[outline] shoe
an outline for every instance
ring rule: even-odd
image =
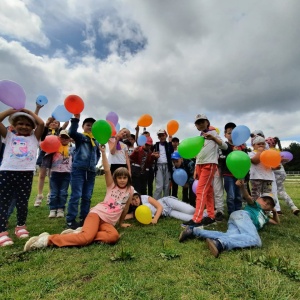
[[[57,212],[56,217],[59,218],[63,218],[64,216],[64,209],[58,209]]]
[[[76,230],[74,229],[76,229],[81,226],[80,225],[80,224],[74,220],[75,221],[67,222],[67,224],[66,224],[68,228]]]
[[[48,193],[46,199],[46,204],[49,205],[50,203],[50,193]]]
[[[37,236],[33,237],[29,239],[26,243],[24,247],[24,251],[28,251],[40,248],[44,248],[48,246],[49,233],[45,232]]]
[[[36,199],[35,200],[34,207],[39,207],[41,204],[43,199],[43,195],[37,195]]]
[[[193,236],[194,238],[193,231],[193,227],[187,226],[186,227],[181,233],[179,237],[179,242],[181,243],[188,239],[192,238]]]
[[[0,234],[0,247],[8,246],[14,244],[12,240],[8,235],[8,232],[6,231],[1,233]]]
[[[197,223],[192,220],[182,223],[182,225],[180,226],[184,227],[188,226],[193,227],[197,227],[202,226],[201,222],[199,223]]]
[[[56,212],[57,214],[56,210],[50,210],[49,216],[47,217],[51,218],[55,218],[56,216]]]
[[[299,215],[300,211],[298,208],[296,208],[292,210],[293,214],[297,216]]]
[[[215,220],[218,222],[222,222],[224,218],[224,214],[220,211],[218,212],[217,212],[215,216]]]
[[[213,219],[209,217],[204,217],[200,223],[200,226],[207,226],[215,223],[215,219]]]
[[[218,258],[220,253],[223,251],[224,251],[224,249],[221,243],[218,239],[212,239],[206,238],[206,242],[208,246],[210,251],[215,258]]]
[[[29,237],[29,233],[26,229],[26,228],[25,224],[24,226],[17,226],[15,229],[15,235],[18,236],[16,237],[20,239],[27,238]]]
[[[74,230],[75,229],[67,229],[61,232],[61,235],[73,233],[76,234],[80,233],[82,231],[82,227],[78,227],[78,228]]]

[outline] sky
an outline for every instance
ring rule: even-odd
[[[109,112],[115,112],[119,117],[119,126],[129,128],[133,133],[140,115],[150,114],[154,122],[147,128],[156,142],[159,128],[165,129],[170,119],[179,122],[179,131],[175,134],[180,140],[200,134],[194,126],[195,114],[206,114],[211,124],[219,129],[223,138],[224,125],[229,122],[247,126],[252,131],[259,129],[267,136],[278,136],[285,148],[292,142],[300,142],[300,30],[300,0],[262,0],[229,0],[225,1],[211,0],[84,0],[50,0],[0,0],[0,80],[11,80],[22,86],[26,93],[26,108],[34,110],[36,98],[40,95],[47,96],[48,102],[40,111],[40,116],[45,120],[50,117],[57,105],[62,105],[69,94],[79,95],[86,104],[80,118],[93,117],[97,120],[104,119]],[[6,110],[8,106],[0,102],[0,111]]]

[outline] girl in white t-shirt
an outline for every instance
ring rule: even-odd
[[[17,238],[26,238],[30,235],[26,228],[26,222],[28,210],[28,203],[30,196],[32,185],[33,176],[36,166],[36,157],[37,151],[44,127],[44,121],[34,113],[26,109],[16,110],[12,108],[0,113],[0,133],[6,145],[0,170],[0,246],[6,246],[14,244],[6,230],[8,210],[14,197],[16,201],[17,215],[17,225],[15,229],[15,234]],[[9,116],[9,121],[14,128],[16,133],[7,130],[2,121]]]
[[[104,146],[101,146],[102,158],[105,173],[105,177],[107,189],[104,201],[99,203],[91,209],[85,220],[82,228],[80,227],[75,230],[71,229],[67,229],[60,234],[48,235],[50,234],[45,232],[37,236],[32,238],[25,244],[24,251],[51,246],[63,247],[68,246],[85,246],[90,244],[93,242],[99,242],[113,244],[119,240],[120,236],[114,225],[118,222],[121,227],[127,227],[131,225],[123,223],[132,199],[133,192],[133,188],[131,185],[131,178],[127,169],[123,167],[117,169],[112,175],[110,171],[110,167],[107,158]]]

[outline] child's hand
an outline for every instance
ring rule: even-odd
[[[80,114],[74,114],[74,118],[79,119],[80,119]]]
[[[244,185],[244,180],[240,179],[239,179],[236,181],[236,185],[240,187]]]
[[[119,225],[121,226],[119,227],[126,228],[131,226],[131,224],[127,223],[123,223]]]
[[[106,148],[105,145],[101,145],[100,144],[99,149],[101,152],[101,153],[105,153],[106,152]]]
[[[153,224],[157,224],[158,220],[154,219],[152,219],[151,223]]]

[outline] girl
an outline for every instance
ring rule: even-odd
[[[171,196],[161,198],[161,199],[157,200],[147,195],[142,195],[142,196],[135,191],[133,195],[133,198],[129,209],[129,213],[126,215],[126,219],[134,218],[134,213],[137,207],[142,204],[148,206],[151,210],[153,218],[151,223],[156,224],[161,215],[167,217],[167,216],[175,218],[183,221],[187,221],[191,219],[195,211],[195,208],[188,204],[184,202],[180,201],[176,198]]]
[[[6,145],[3,156],[3,160],[0,169],[0,246],[6,246],[14,244],[6,230],[6,226],[8,218],[8,208],[15,197],[17,210],[17,225],[15,229],[15,234],[17,238],[26,238],[30,235],[25,226],[28,210],[28,203],[31,191],[33,175],[35,170],[36,162],[36,154],[41,136],[44,128],[44,121],[31,111],[26,109],[17,110],[10,108],[0,114],[0,134],[4,139],[3,141]],[[14,128],[15,133],[9,131],[1,122],[9,115],[9,121]]]
[[[52,246],[62,247],[69,246],[85,246],[90,244],[95,241],[104,243],[113,244],[117,242],[120,237],[118,232],[114,226],[119,220],[120,227],[127,227],[131,225],[123,223],[132,199],[133,189],[131,183],[130,174],[126,168],[118,168],[112,175],[110,169],[105,150],[105,146],[101,146],[100,150],[102,153],[102,159],[105,172],[105,177],[107,189],[106,195],[104,201],[99,203],[91,209],[85,220],[82,228],[77,228],[76,230],[70,229],[63,231],[62,234],[58,234],[50,235],[45,232],[36,237],[29,239],[24,248],[25,251]]]

